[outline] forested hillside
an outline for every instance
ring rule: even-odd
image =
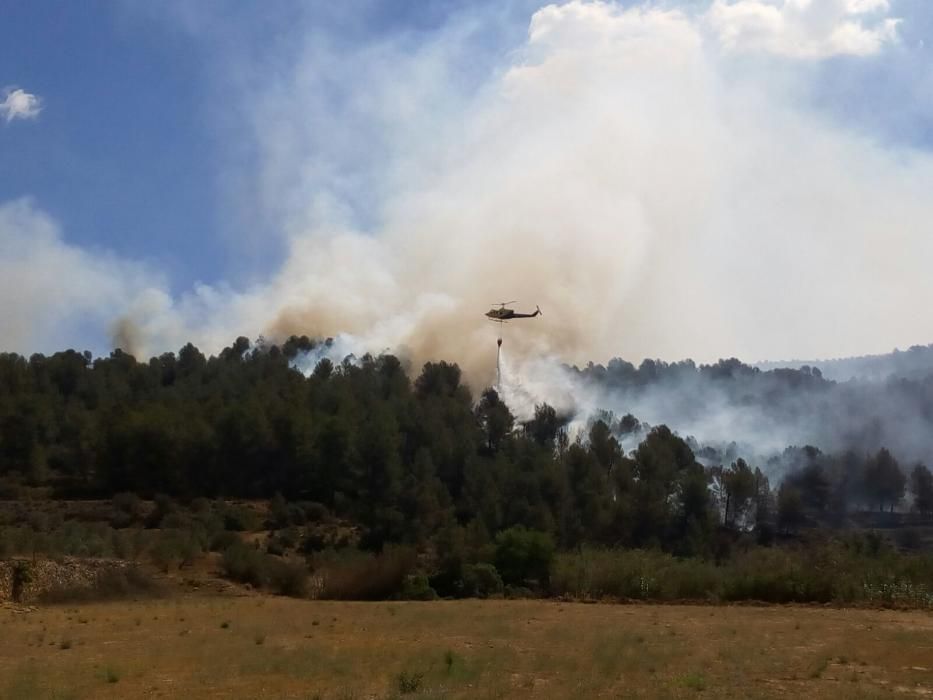
[[[515,525],[546,533],[562,548],[586,543],[638,547],[653,545],[679,554],[704,554],[713,548],[717,528],[789,532],[806,523],[844,523],[850,514],[865,510],[933,512],[933,484],[924,465],[900,465],[891,451],[824,453],[812,446],[789,446],[781,456],[782,483],[772,483],[770,465],[750,463],[734,448],[726,453],[683,439],[664,426],[648,427],[631,415],[600,414],[581,435],[568,436],[565,418],[546,405],[539,406],[533,419],[520,425],[493,389],[476,396],[462,382],[458,366],[441,362],[426,364],[412,380],[394,356],[349,358],[337,367],[325,359],[307,376],[293,368],[294,359],[314,346],[308,338],[292,338],[280,347],[241,339],[211,359],[190,345],[143,363],[120,351],[99,359],[71,351],[27,359],[13,354],[0,355],[0,475],[7,497],[26,487],[49,487],[55,496],[108,498],[127,491],[148,498],[161,494],[185,501],[196,497],[267,498],[280,493],[289,501],[314,503],[362,528],[364,545],[378,549],[386,542],[424,543],[450,527],[473,528],[487,537]],[[707,368],[648,365],[628,374],[620,364],[610,366],[600,381],[661,381],[660,374],[689,371],[745,390],[759,371],[732,361]],[[823,391],[827,382],[810,370],[783,370],[758,377],[764,391]],[[638,446],[627,452],[620,445],[635,434]]]

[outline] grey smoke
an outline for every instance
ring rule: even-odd
[[[666,424],[683,436],[694,438],[698,446],[707,446],[745,458],[763,467],[789,447],[815,446],[827,454],[852,450],[861,456],[886,447],[907,465],[919,461],[933,464],[933,347],[913,349],[909,372],[903,376],[895,372],[881,379],[869,374],[841,381],[828,380],[817,367],[761,369],[730,360],[699,367],[690,361],[670,364],[649,360],[637,368],[620,360],[584,368],[563,368],[568,383],[573,383],[575,395],[587,397],[577,414],[581,418],[593,415],[594,404],[619,416],[630,413],[648,424]],[[874,358],[875,363],[897,366],[898,354]]]

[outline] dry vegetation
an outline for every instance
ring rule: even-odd
[[[542,601],[463,601],[363,603],[308,601],[254,595],[235,597],[189,595],[173,599],[0,610],[0,695],[4,698],[325,698],[562,698],[781,697],[828,698],[924,697],[933,695],[933,616],[924,612],[831,609],[815,607],[592,605]]]

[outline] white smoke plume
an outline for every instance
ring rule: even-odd
[[[48,352],[68,347],[83,330],[96,330],[99,335],[106,335],[114,319],[131,310],[146,308],[147,301],[164,297],[164,281],[148,267],[100,251],[86,250],[64,241],[58,224],[27,198],[0,203],[0,298],[3,302],[0,312],[3,352],[14,351],[28,355],[38,351]]]
[[[715,2],[704,12],[579,1],[543,7],[531,16],[525,40],[480,78],[466,69],[477,17],[454,18],[432,38],[413,45],[407,36],[344,53],[312,29],[284,53],[237,78],[259,160],[251,201],[284,235],[286,255],[280,270],[263,283],[239,288],[201,287],[180,298],[154,293],[136,299],[126,317],[142,354],[176,348],[188,340],[213,352],[240,334],[280,340],[293,333],[335,338],[353,352],[392,350],[415,364],[432,359],[458,360],[475,389],[494,382],[497,327],[482,316],[492,302],[516,298],[519,311],[542,307],[543,317],[512,323],[503,329],[508,398],[524,412],[540,400],[578,405],[587,400],[561,377],[556,363],[643,357],[827,357],[877,352],[933,339],[933,315],[920,313],[917,301],[933,295],[928,263],[933,257],[933,156],[920,149],[887,147],[809,105],[809,62],[836,54],[871,55],[896,42],[898,26],[887,3],[858,0],[760,2]],[[776,7],[782,21],[759,31],[746,18]]]
[[[403,59],[403,48],[388,43],[338,61],[316,42],[295,56],[291,70],[268,82],[253,114],[262,159],[258,183],[262,204],[287,232],[288,259],[270,282],[235,294],[202,291],[169,310],[199,319],[182,329],[210,348],[227,341],[235,329],[269,336],[350,334],[373,349],[402,348],[415,360],[443,357],[460,361],[475,382],[488,383],[494,374],[495,328],[481,316],[493,301],[514,298],[543,307],[544,317],[507,326],[504,341],[515,359],[552,355],[573,363],[616,355],[711,358],[734,355],[750,358],[853,355],[918,342],[933,336],[933,317],[914,313],[915,300],[933,292],[933,278],[925,270],[931,251],[933,160],[925,151],[891,150],[807,107],[795,72],[776,64],[744,68],[707,29],[709,16],[596,2],[544,7],[532,16],[526,41],[479,88],[460,95],[452,86],[459,49],[456,26]],[[320,89],[355,74],[349,107],[336,114],[324,113]],[[353,199],[369,194],[374,202],[361,216]],[[367,146],[381,159],[377,167],[366,157]],[[769,65],[781,79],[764,82]],[[156,324],[152,317],[139,319],[144,330]]]

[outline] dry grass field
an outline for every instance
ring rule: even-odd
[[[258,596],[191,596],[151,601],[44,607],[28,611],[0,607],[0,696],[6,698],[320,698],[324,699],[407,698],[826,698],[933,697],[933,617],[930,613],[793,607],[729,607],[571,604],[552,601],[489,601],[356,603],[307,601]]]

